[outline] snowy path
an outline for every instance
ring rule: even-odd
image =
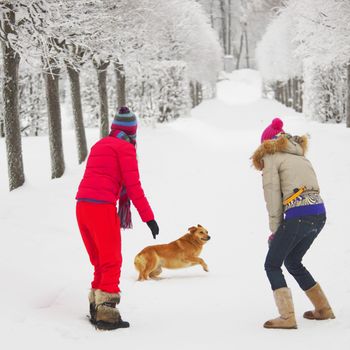
[[[264,349],[327,348],[348,349],[350,338],[350,251],[346,215],[348,211],[350,161],[342,155],[350,146],[350,132],[342,125],[324,125],[307,121],[301,116],[275,102],[260,98],[260,81],[254,71],[239,71],[232,75],[232,80],[219,83],[218,99],[205,102],[193,111],[192,117],[154,128],[140,128],[138,151],[144,189],[155,212],[161,231],[156,243],[169,242],[184,234],[188,227],[199,223],[208,228],[212,239],[203,250],[202,256],[207,262],[210,272],[206,273],[199,267],[175,271],[164,271],[162,281],[137,282],[133,262],[134,255],[145,246],[155,243],[146,225],[142,223],[134,212],[135,230],[123,232],[124,263],[121,283],[123,298],[120,307],[123,317],[132,324],[130,329],[113,332],[97,332],[86,322],[87,296],[91,270],[75,223],[73,198],[83,170],[77,166],[73,133],[65,132],[66,175],[61,179],[49,182],[48,147],[46,138],[28,138],[23,141],[27,184],[21,189],[8,194],[6,172],[2,165],[0,171],[0,228],[1,232],[0,265],[2,309],[0,324],[0,347],[8,349],[18,349],[22,347],[84,349],[99,347],[121,349],[223,349]],[[335,321],[311,322],[300,317],[310,305],[293,280],[286,276],[293,291],[299,329],[295,331],[267,331],[260,326],[267,318],[277,315],[263,267],[267,246],[268,226],[259,173],[250,168],[249,157],[258,145],[261,131],[276,114],[285,120],[285,129],[294,133],[310,133],[312,137],[309,157],[316,169],[328,211],[328,224],[304,261],[326,290],[337,316]],[[4,142],[0,139],[0,164],[5,164]],[[88,130],[90,145],[97,139],[98,130]]]

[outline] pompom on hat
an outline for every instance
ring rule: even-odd
[[[282,120],[278,118],[274,118],[271,123],[268,127],[266,127],[261,136],[261,143],[267,140],[270,140],[280,133],[284,133],[283,126],[283,122]]]
[[[118,112],[116,113],[113,121],[111,127],[112,132],[117,130],[120,131],[124,132],[128,137],[134,140],[136,139],[137,125],[137,120],[136,115],[125,106],[119,108]]]

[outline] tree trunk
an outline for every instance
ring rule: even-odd
[[[281,81],[280,83],[278,80],[277,84],[278,94],[278,101],[281,103],[283,103],[283,93]]]
[[[299,93],[299,112],[302,113],[303,111],[303,79],[299,79],[298,89]]]
[[[244,34],[246,46],[246,66],[247,64],[246,68],[250,68],[250,61],[249,54],[248,37],[247,29],[247,25],[245,22],[245,27]]]
[[[79,164],[85,161],[88,153],[87,146],[84,124],[83,117],[81,98],[80,85],[80,73],[67,63],[67,70],[70,82],[72,106],[73,110],[74,122],[76,138],[77,143],[78,157]]]
[[[126,105],[126,85],[125,72],[123,64],[116,62],[115,65],[116,80],[117,100],[118,108]]]
[[[5,137],[4,120],[1,119],[0,122],[0,137],[3,138]]]
[[[199,105],[203,100],[202,85],[198,82],[196,82],[196,95],[197,105]]]
[[[296,77],[295,76],[292,80],[292,96],[293,102],[292,106],[295,111],[298,111],[298,82]]]
[[[292,83],[291,79],[288,79],[287,84],[287,107],[292,107],[293,103],[292,105]]]
[[[240,46],[237,58],[236,69],[236,70],[239,69],[241,54],[242,56],[243,44],[244,37],[242,32],[240,39]]]
[[[222,33],[222,43],[223,41],[224,54],[226,55],[228,54],[227,39],[227,32],[226,17],[225,0],[220,0],[220,6],[222,25],[221,31]]]
[[[274,99],[278,101],[279,101],[278,89],[276,86],[273,88],[274,94]]]
[[[191,80],[190,83],[190,93],[192,104],[192,108],[196,107],[195,106],[195,87],[193,82]]]
[[[273,92],[273,97],[276,101],[277,99],[277,89],[276,84],[272,84],[271,87],[271,88]],[[264,92],[263,96],[266,97],[267,97],[267,86],[266,84],[262,85],[264,86]]]
[[[285,104],[288,108],[289,106],[289,91],[288,80],[285,84]]]
[[[347,108],[346,123],[346,127],[350,128],[350,64],[348,64],[347,67]]]
[[[210,15],[211,27],[214,28],[215,28],[214,17],[214,0],[211,0],[210,5]]]
[[[98,87],[100,107],[100,138],[106,137],[109,133],[109,124],[108,105],[107,82],[107,69],[110,62],[99,62],[101,63],[94,62],[95,67],[97,71],[98,83]]]
[[[49,68],[44,72],[46,90],[46,94],[48,113],[48,125],[50,145],[51,165],[51,175],[52,179],[61,177],[63,175],[65,168],[62,140],[61,115],[59,96],[59,80],[60,68]]]
[[[281,95],[280,86],[280,82],[278,81],[276,81],[276,94],[277,98],[276,98],[278,102],[281,102]]]
[[[4,122],[6,142],[9,182],[9,187],[10,191],[22,186],[25,181],[22,154],[22,150],[20,126],[19,114],[18,95],[18,73],[20,58],[18,54],[9,46],[8,47],[4,41],[2,45],[3,50],[4,80],[3,84]],[[5,35],[11,34],[14,35],[13,31],[9,23],[14,24],[15,22],[15,14],[12,10],[12,5],[9,4],[5,6],[11,10],[5,15],[4,28]]]
[[[190,93],[192,104],[192,108],[193,108],[197,105],[196,102],[196,98],[195,85],[193,81],[190,81]]]
[[[280,96],[279,87],[279,83],[277,80],[276,83],[275,81],[273,85],[274,87],[274,95],[275,101],[276,99],[279,103],[280,101]]]
[[[228,41],[227,46],[228,55],[231,55],[232,53],[232,23],[231,14],[232,4],[231,0],[228,0],[228,19],[227,40]]]
[[[296,111],[299,112],[300,112],[301,107],[300,104],[300,96],[301,92],[300,88],[301,90],[300,79],[298,78],[294,79],[296,80],[296,90],[295,92],[296,96],[295,94]]]
[[[285,87],[283,82],[278,83],[280,84],[281,101],[279,101],[283,104],[285,104]]]
[[[287,106],[288,106],[288,98],[289,100],[288,91],[288,83],[286,82],[285,81],[283,86],[284,96],[284,105]]]

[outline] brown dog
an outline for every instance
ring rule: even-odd
[[[162,273],[162,267],[170,269],[174,269],[188,267],[200,264],[206,272],[208,272],[208,268],[205,262],[199,256],[202,250],[203,246],[210,238],[206,229],[200,225],[196,227],[189,227],[189,232],[180,238],[168,244],[149,246],[143,249],[135,258],[134,263],[136,268],[139,272],[138,280],[141,281],[147,280],[148,278],[155,279]]]

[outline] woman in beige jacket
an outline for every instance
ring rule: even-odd
[[[262,134],[260,147],[256,150],[252,157],[253,165],[257,170],[262,171],[264,195],[269,216],[269,223],[271,234],[269,238],[269,248],[265,263],[265,269],[273,291],[275,300],[280,316],[264,323],[264,328],[297,328],[291,293],[284,278],[281,268],[283,263],[289,272],[306,294],[316,309],[304,313],[304,318],[321,320],[335,318],[333,312],[320,286],[302,263],[302,259],[322,229],[326,221],[326,213],[315,172],[310,162],[304,157],[307,147],[307,136],[298,137],[283,133],[283,122],[276,117]]]

